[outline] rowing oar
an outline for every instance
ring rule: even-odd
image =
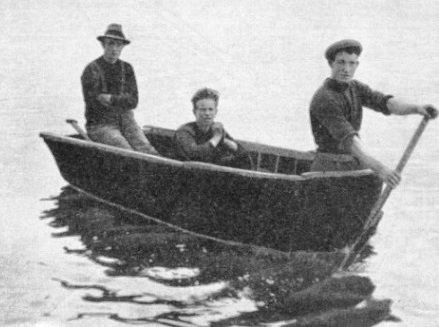
[[[362,232],[352,245],[348,247],[348,251],[339,267],[339,270],[343,270],[349,267],[354,261],[357,256],[363,249],[367,242],[368,236],[372,229],[376,227],[381,217],[380,213],[392,190],[392,187],[386,185],[386,187],[375,204],[367,219]],[[437,114],[435,112],[432,108],[428,108],[428,112],[431,116],[424,116],[424,117],[418,127],[411,139],[406,149],[395,170],[399,173],[402,172],[410,157],[415,147],[427,125],[428,121],[432,118],[435,118]]]
[[[72,125],[75,130],[85,139],[89,141],[92,141],[84,130],[79,126],[77,121],[73,119],[67,119],[66,122]]]

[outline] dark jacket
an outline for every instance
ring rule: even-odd
[[[117,123],[119,119],[119,114],[124,111],[136,108],[138,101],[138,91],[134,71],[130,64],[121,60],[117,60],[114,64],[107,63],[102,56],[86,66],[81,77],[81,81],[85,105],[85,115],[87,122],[87,126],[93,125],[112,124]],[[104,107],[97,99],[98,95],[102,93],[111,94],[111,107]]]

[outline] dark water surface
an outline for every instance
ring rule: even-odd
[[[208,324],[212,320],[212,326],[255,325],[279,321],[292,326],[339,326],[343,324],[370,326],[384,319],[397,319],[390,315],[390,300],[376,300],[368,299],[375,289],[369,278],[351,275],[331,277],[344,254],[338,252],[308,253],[299,251],[287,257],[268,249],[243,248],[201,239],[154,223],[141,221],[143,217],[133,216],[95,201],[67,187],[54,200],[57,207],[45,211],[43,217],[55,231],[51,234],[55,238],[81,237],[81,248],[62,247],[67,255],[82,257],[105,269],[103,274],[109,281],[92,278],[93,282],[80,282],[77,278],[73,281],[54,278],[63,288],[68,289],[77,300],[96,307],[96,312],[87,307],[70,319],[85,320],[98,317],[125,323],[158,323],[171,326]],[[127,307],[128,311],[120,309],[119,305]]]

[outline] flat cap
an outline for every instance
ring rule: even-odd
[[[362,51],[362,47],[361,43],[355,40],[349,39],[345,39],[336,42],[332,44],[327,48],[325,52],[325,56],[327,60],[334,60],[334,57],[336,53],[344,49],[351,48],[357,48],[358,50],[358,55],[360,55]]]

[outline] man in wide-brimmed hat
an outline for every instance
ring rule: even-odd
[[[85,106],[86,127],[88,135],[94,141],[127,149],[131,149],[150,154],[158,154],[154,147],[152,146],[135,120],[133,111],[138,103],[138,91],[134,71],[130,64],[119,59],[124,46],[131,42],[123,35],[121,24],[110,24],[104,34],[96,38],[101,42],[104,51],[103,55],[87,65],[81,77]]]
[[[315,93],[310,104],[310,114],[312,130],[317,147],[316,158],[311,168],[312,171],[332,171],[355,170],[369,168],[376,172],[383,181],[394,188],[400,181],[401,177],[398,172],[389,168],[366,152],[360,141],[359,134],[362,121],[362,107],[364,106],[387,115],[394,114],[398,115],[419,114],[433,118],[437,116],[437,109],[430,105],[417,105],[404,102],[392,96],[373,90],[367,85],[353,79],[356,70],[359,64],[358,59],[363,49],[362,45],[357,40],[345,39],[329,45],[325,52],[325,57],[331,69],[331,77],[326,79],[323,84]]]

